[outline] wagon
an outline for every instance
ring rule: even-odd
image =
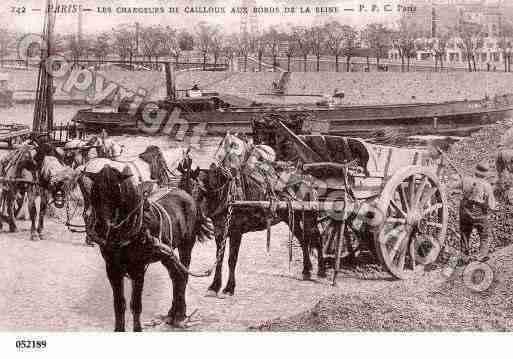
[[[358,139],[335,136],[296,135],[279,121],[281,135],[290,140],[287,146],[275,145],[278,159],[288,159],[284,148],[295,147],[294,153],[299,154],[305,172],[313,176],[317,188],[323,188],[317,199],[309,201],[293,201],[292,206],[295,211],[318,211],[318,224],[321,230],[325,255],[335,257],[335,282],[345,238],[350,235],[357,237],[378,259],[389,273],[397,279],[404,279],[421,274],[435,262],[445,241],[448,221],[448,212],[446,194],[438,178],[441,169],[430,160],[427,151],[371,144]],[[234,206],[264,206],[266,203],[251,203],[239,201]],[[288,201],[272,204],[278,207],[288,208]]]

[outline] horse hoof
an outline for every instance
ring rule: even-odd
[[[19,230],[16,228],[10,228],[10,233],[17,233]]]
[[[320,272],[318,272],[317,277],[320,278],[326,278],[327,276],[326,272],[324,271]]]
[[[39,240],[47,240],[46,235],[44,235],[41,233],[39,233],[38,236],[39,236]]]
[[[34,233],[32,233],[30,237],[30,240],[33,241],[39,241],[39,239],[40,239],[38,234]]]
[[[303,280],[306,281],[310,281],[311,279],[311,274],[309,273],[303,273]]]
[[[208,290],[205,295],[205,297],[217,297],[217,292],[213,290]]]
[[[231,298],[234,296],[234,293],[227,292],[223,292],[218,295],[219,300],[220,299],[224,299]]]

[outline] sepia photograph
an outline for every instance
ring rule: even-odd
[[[318,332],[349,333],[510,332],[513,328],[512,286],[513,251],[513,1],[505,0],[40,0],[8,0],[0,3],[0,332],[16,335],[9,345],[19,351],[44,351],[48,344],[46,333],[84,333],[139,332],[194,336],[201,332],[229,333],[301,333],[300,341]]]

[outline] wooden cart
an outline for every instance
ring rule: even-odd
[[[368,144],[362,140],[335,136],[297,136],[281,123],[282,131],[291,141],[304,164],[303,169],[314,176],[316,190],[322,189],[317,201],[292,203],[295,210],[315,211],[319,212],[319,225],[322,229],[323,245],[326,250],[326,255],[333,255],[335,259],[335,280],[344,243],[344,236],[352,233],[372,251],[390,274],[399,279],[404,279],[423,273],[437,259],[445,240],[448,221],[448,212],[446,195],[438,177],[440,168],[431,165],[426,151]],[[288,203],[273,203],[274,206],[287,208]],[[252,204],[238,202],[236,206],[251,206]]]

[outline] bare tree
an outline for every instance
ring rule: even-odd
[[[285,54],[287,58],[287,71],[290,72],[291,68],[291,60],[296,54],[298,50],[297,44],[295,40],[295,36],[293,32],[292,34],[287,34],[287,46]]]
[[[15,35],[4,28],[0,28],[0,61],[2,68],[4,65],[4,58],[9,55],[9,49],[12,44],[15,40]]]
[[[220,56],[222,55],[223,49],[224,40],[222,34],[221,36],[221,32],[217,32],[212,36],[211,41],[211,51],[214,58],[214,65],[217,65]]]
[[[155,63],[158,63],[159,56],[165,52],[165,47],[162,45],[166,43],[164,34],[161,27],[153,26],[146,27],[141,27],[139,31],[139,45],[141,49],[143,55],[147,58],[150,65],[153,57],[155,59]]]
[[[212,48],[212,39],[217,36],[219,36],[220,31],[220,27],[213,26],[205,22],[200,22],[197,26],[196,39],[197,37],[197,45],[202,54],[203,58],[203,71],[206,67],[207,57]]]
[[[175,66],[178,66],[179,58],[182,52],[178,36],[178,31],[170,26],[165,27],[161,28],[162,42],[161,46],[163,55],[169,57],[173,57],[175,61]]]
[[[254,37],[253,35],[251,42],[252,46],[252,50],[256,53],[257,57],[258,65],[258,69],[261,73],[262,69],[262,63],[266,50],[266,40],[264,36],[265,35],[255,35]]]
[[[457,46],[463,51],[466,57],[469,72],[477,71],[476,66],[476,54],[479,49],[483,47],[484,42],[483,35],[483,26],[479,24],[475,23],[466,22],[462,22],[457,28],[457,32],[459,36],[460,41],[457,42]]]
[[[247,64],[249,55],[252,47],[251,40],[247,34],[242,34],[235,37],[237,53],[238,55],[243,57],[244,71],[245,73],[247,70]]]
[[[293,27],[292,38],[295,45],[298,53],[302,55],[304,62],[304,72],[308,71],[307,70],[308,55],[309,55],[312,49],[312,45],[310,33],[309,29],[302,27]]]
[[[407,71],[409,71],[410,65],[410,60],[415,54],[416,47],[415,42],[416,38],[420,35],[418,24],[409,17],[400,17],[399,23],[398,30],[392,32],[392,44],[393,48],[397,50],[401,59],[401,71],[405,71],[405,62],[407,62]]]
[[[513,34],[513,24],[508,20],[503,19],[503,21],[501,24],[500,32],[498,42],[498,46],[500,49],[502,54],[504,65],[504,71],[509,72],[511,71],[510,67],[511,63],[512,52],[513,40],[512,42]]]
[[[325,48],[326,37],[325,32],[323,27],[319,26],[313,26],[308,33],[310,38],[311,45],[311,49],[313,53],[316,57],[316,71],[319,72],[320,70],[320,59],[321,55],[323,55]]]
[[[113,45],[115,50],[120,58],[123,60],[129,59],[130,67],[132,67],[133,59],[136,54],[137,50],[137,45],[136,36],[135,32],[130,25],[119,25],[118,27],[113,29],[112,33],[113,39]]]
[[[273,70],[277,70],[276,69],[278,65],[277,58],[279,54],[280,46],[284,38],[284,34],[278,31],[275,27],[271,27],[264,35],[267,45],[268,51],[272,58],[273,66]]]
[[[235,57],[235,55],[238,49],[238,40],[237,36],[232,34],[233,35],[226,36],[223,42],[222,50],[222,54],[226,59],[226,64],[231,68],[233,68]]]
[[[336,21],[333,21],[326,24],[324,28],[326,35],[326,46],[328,50],[335,58],[335,66],[337,73],[339,70],[339,60],[340,56],[345,55],[347,60],[346,70],[350,72],[350,65],[351,57],[353,56],[355,47],[355,42],[357,35],[356,31],[351,26],[343,25]]]
[[[109,52],[110,46],[111,48],[111,43],[109,34],[105,32],[99,34],[93,42],[92,45],[92,52],[93,54],[97,59],[99,63],[102,63],[105,59]]]
[[[366,26],[364,32],[365,36],[370,48],[374,51],[376,59],[376,65],[379,70],[380,67],[380,59],[384,57],[387,51],[391,45],[391,31],[386,27],[382,24],[376,23],[371,23]]]

